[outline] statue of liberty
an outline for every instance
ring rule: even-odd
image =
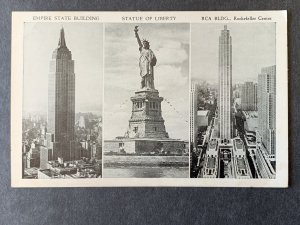
[[[139,45],[140,57],[139,59],[140,75],[142,79],[141,82],[141,89],[145,88],[148,89],[154,89],[154,67],[156,64],[157,60],[153,52],[150,48],[150,46],[149,41],[148,41],[144,39],[141,41],[139,36],[138,33],[138,26],[135,26],[134,32],[137,39],[137,41]]]

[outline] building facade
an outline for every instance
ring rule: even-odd
[[[252,82],[245,82],[242,87],[241,96],[241,109],[245,111],[256,111],[257,109],[257,84],[256,84]]]
[[[198,86],[199,86],[197,82],[193,82],[191,85],[190,100],[190,143],[193,144],[194,147],[195,145],[197,134],[197,120],[196,122],[197,116],[197,98]]]
[[[276,65],[268,67],[262,68],[261,73],[258,77],[258,108],[259,132],[263,146],[265,147],[270,157],[275,156],[276,150],[276,91]]]
[[[221,141],[227,139],[225,140],[230,140],[232,137],[232,115],[231,111],[232,107],[232,40],[230,35],[230,31],[228,30],[226,24],[221,32],[221,36],[219,38],[219,82],[218,105],[219,128],[219,132]]]
[[[67,48],[65,38],[64,29],[62,28],[60,32],[58,47],[54,50],[50,64],[50,72],[48,78],[48,111],[47,136],[46,134],[48,148],[53,149],[53,159],[61,158],[65,161],[73,160],[75,156],[75,134],[74,130],[75,122],[75,83],[74,62],[72,59],[71,51]]]

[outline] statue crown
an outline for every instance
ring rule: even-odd
[[[147,44],[151,43],[147,40],[145,39],[142,39],[143,44],[144,43],[149,43]]]

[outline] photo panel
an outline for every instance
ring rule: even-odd
[[[189,100],[188,90],[189,84],[189,44],[190,25],[186,23],[172,24],[137,24],[107,23],[105,27],[105,85],[104,112],[105,116],[104,127],[104,166],[103,173],[104,177],[131,178],[187,178],[189,172],[188,112],[189,108],[188,104]]]
[[[276,179],[276,118],[276,64],[276,23],[247,23],[211,24],[191,24],[192,61],[191,74],[192,80],[190,92],[191,98],[191,166],[190,177],[195,178],[204,178],[259,179]]]
[[[102,129],[103,61],[103,29],[102,24],[88,23],[47,23],[29,22],[24,24],[24,41],[23,58],[24,62],[23,85],[22,130],[22,149],[19,153],[19,157],[22,157],[22,179],[65,179],[88,178],[102,178]]]
[[[288,187],[288,109],[287,24],[286,11],[266,11],[200,12],[16,12],[12,13],[11,108],[11,177],[13,187],[189,187]]]

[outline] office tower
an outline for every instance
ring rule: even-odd
[[[190,143],[193,144],[194,147],[196,143],[197,131],[197,120],[196,122],[197,114],[197,101],[198,83],[194,82],[191,84],[190,99]]]
[[[224,28],[221,32],[221,36],[219,38],[219,83],[218,104],[219,126],[219,133],[221,141],[225,140],[230,140],[232,137],[232,116],[231,112],[232,104],[232,41],[229,30],[227,30],[227,26],[225,24]]]
[[[61,158],[65,161],[73,160],[75,156],[75,136],[74,132],[75,118],[75,85],[74,62],[72,59],[71,51],[67,48],[65,38],[64,29],[62,28],[60,32],[58,47],[54,50],[50,64],[50,71],[48,79],[48,109],[47,140],[47,147],[53,149],[53,159]]]
[[[242,87],[241,96],[241,109],[245,111],[256,111],[257,109],[257,84],[255,84],[252,82],[245,82]]]
[[[276,130],[276,65],[267,67],[261,69],[261,73],[258,77],[258,110],[259,128],[259,132],[262,139],[262,144],[267,150],[270,156],[275,156],[276,148],[275,150]]]
[[[257,93],[258,86],[257,88],[257,83],[254,83],[254,110],[257,111],[257,95],[258,91]]]

